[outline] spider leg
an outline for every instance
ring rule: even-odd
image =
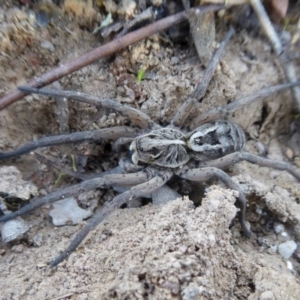
[[[51,267],[54,267],[69,256],[73,252],[92,229],[100,223],[112,212],[131,199],[136,197],[140,197],[144,195],[149,194],[153,192],[166,183],[171,177],[173,173],[170,171],[162,171],[155,176],[151,179],[146,182],[140,184],[133,187],[129,190],[117,196],[109,203],[105,203],[98,213],[97,213],[88,221],[86,225],[75,237],[72,241],[67,249],[62,252],[59,256],[52,261]]]
[[[49,137],[45,137],[35,141],[27,144],[14,151],[4,153],[0,153],[0,160],[2,160],[21,155],[32,151],[38,148],[64,144],[71,143],[86,141],[90,140],[94,141],[98,141],[102,139],[116,139],[120,137],[133,137],[137,135],[136,129],[124,126],[116,127],[102,129],[95,131],[87,131],[71,133],[71,134],[53,136]]]
[[[126,173],[132,173],[140,171],[145,168],[145,167],[141,165],[137,165],[133,164],[131,160],[125,157],[124,157],[119,160],[119,167]]]
[[[201,163],[200,168],[207,165],[214,167],[223,169],[234,164],[242,161],[246,161],[260,166],[269,167],[275,169],[286,171],[295,177],[300,182],[300,171],[291,164],[286,162],[274,160],[262,157],[246,152],[235,152],[218,159],[206,162]]]
[[[209,110],[201,114],[197,117],[191,122],[191,129],[194,129],[205,123],[213,121],[219,119],[227,119],[229,114],[251,103],[258,101],[262,98],[267,97],[273,94],[292,87],[300,85],[300,81],[296,82],[278,85],[273,86],[262,89],[259,91],[239,99],[232,102],[230,104]]]
[[[101,178],[97,178],[89,180],[84,181],[76,185],[61,189],[54,192],[46,196],[34,199],[33,199],[31,203],[12,213],[0,217],[0,222],[4,222],[26,214],[46,204],[50,204],[55,202],[63,198],[69,197],[87,191],[98,188],[105,188],[116,185],[134,185],[139,184],[148,180],[149,176],[149,169],[148,172],[143,171],[135,173],[129,174],[115,174],[107,175]]]
[[[118,139],[113,143],[113,147],[112,147],[115,152],[120,152],[123,146],[130,144],[134,139],[135,138],[126,137],[122,137]],[[127,150],[129,147],[128,145],[128,147]]]
[[[242,228],[246,236],[249,237],[251,236],[251,232],[248,228],[245,223],[245,219],[246,207],[247,201],[244,195],[238,185],[234,183],[230,176],[223,171],[217,168],[213,167],[203,167],[205,168],[188,169],[188,168],[176,170],[175,174],[185,179],[193,181],[204,181],[208,180],[213,177],[217,177],[221,181],[230,188],[239,192],[237,199],[240,205],[240,209],[239,218]]]
[[[118,102],[114,100],[97,98],[98,97],[75,91],[68,91],[53,89],[49,89],[45,88],[39,89],[27,86],[18,87],[19,90],[26,93],[34,93],[52,97],[61,97],[86,103],[102,108],[113,110],[117,112],[130,119],[132,123],[133,123],[144,129],[151,129],[160,128],[160,126],[153,121],[144,113],[136,109],[126,105],[123,105]]]
[[[171,121],[171,126],[177,126],[182,127],[186,120],[190,115],[196,104],[202,99],[206,92],[208,86],[213,76],[218,65],[223,51],[228,41],[235,31],[231,28],[221,43],[219,47],[215,52],[209,63],[209,64],[204,74],[204,76],[199,83],[196,89],[188,99],[184,102],[175,115]]]

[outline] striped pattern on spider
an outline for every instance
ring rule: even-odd
[[[60,254],[51,264],[53,268],[72,253],[92,229],[104,220],[111,212],[125,204],[133,198],[151,194],[169,181],[173,175],[192,181],[205,181],[214,177],[218,179],[231,189],[238,191],[237,202],[240,208],[239,219],[242,229],[247,237],[251,237],[251,231],[246,224],[245,219],[247,201],[240,188],[222,169],[244,160],[254,164],[287,171],[300,181],[300,172],[292,165],[288,163],[265,158],[244,151],[246,139],[242,130],[238,125],[226,120],[227,116],[234,111],[262,98],[299,84],[299,82],[268,87],[250,95],[239,99],[225,106],[212,109],[201,114],[191,121],[189,125],[190,131],[182,129],[185,125],[188,117],[195,106],[204,96],[210,81],[217,67],[223,50],[233,31],[230,30],[214,54],[206,70],[203,78],[192,95],[184,102],[171,121],[169,126],[163,128],[154,122],[145,114],[138,110],[112,100],[104,99],[78,92],[46,89],[46,88],[39,89],[28,87],[19,87],[21,91],[28,93],[36,93],[53,97],[63,97],[95,105],[101,108],[113,110],[128,117],[137,128],[125,126],[108,128],[95,131],[80,132],[64,135],[41,138],[14,151],[6,153],[0,153],[0,160],[24,154],[32,151],[37,148],[75,142],[105,140],[105,139],[116,140],[115,148],[126,145],[132,153],[131,161],[124,169],[124,173],[105,175],[90,179],[74,172],[74,176],[82,179],[82,183],[58,190],[46,196],[34,199],[31,203],[10,214],[0,217],[0,223],[28,213],[42,206],[79,193],[94,189],[121,186],[131,187],[128,190],[118,195],[111,201],[107,203],[89,220],[85,226],[75,237],[67,249]]]

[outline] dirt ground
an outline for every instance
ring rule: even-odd
[[[162,205],[149,204],[140,208],[117,210],[92,231],[75,252],[55,269],[50,269],[49,264],[69,243],[75,233],[83,227],[85,221],[75,226],[54,227],[49,214],[50,204],[24,217],[31,229],[20,241],[0,245],[0,299],[258,299],[262,300],[300,299],[300,183],[288,173],[261,167],[244,162],[232,167],[228,172],[235,182],[239,184],[248,199],[247,218],[253,232],[251,239],[244,237],[236,216],[235,193],[217,181],[195,185],[179,180],[171,183],[177,192],[189,195]],[[174,44],[164,35],[154,35],[148,39],[59,80],[59,88],[79,91],[115,100],[139,109],[161,125],[167,125],[178,108],[193,91],[204,70],[193,47]],[[32,11],[22,9],[13,1],[6,1],[0,10],[0,97],[48,70],[88,51],[104,42],[99,36],[91,33],[98,21],[105,19],[91,6],[84,10],[72,6],[76,1],[68,1],[61,7],[51,4],[35,6]],[[226,104],[260,89],[284,81],[284,75],[267,41],[263,36],[241,28],[229,42],[221,63],[214,76],[204,100],[195,110],[195,115],[210,108]],[[0,152],[9,151],[43,136],[55,135],[68,131],[92,130],[119,125],[130,125],[129,120],[117,113],[70,101],[68,126],[58,126],[59,113],[55,100],[35,95],[30,95],[0,112]],[[269,158],[291,162],[300,168],[300,141],[293,101],[290,92],[286,91],[255,103],[234,113],[230,118],[244,129],[248,138],[246,150]],[[0,186],[12,182],[3,192],[18,193],[24,186],[34,196],[47,194],[59,188],[78,182],[67,175],[58,180],[59,173],[38,162],[30,154],[0,162],[0,168],[14,166],[1,174]],[[72,166],[72,157],[88,157],[85,171],[90,173],[101,172],[117,166],[120,154],[111,152],[111,141],[52,147],[38,150],[42,154],[67,166]],[[299,245],[293,256],[286,261],[278,252],[278,244],[294,240]],[[111,200],[116,193],[112,190],[97,192],[99,203]],[[225,34],[223,22],[218,20],[216,40],[220,41]],[[139,69],[147,69],[144,79],[138,84],[136,77]],[[189,198],[201,204],[197,209]],[[38,23],[37,17],[44,17]],[[300,69],[295,61],[298,74]],[[204,193],[203,199],[198,195]]]

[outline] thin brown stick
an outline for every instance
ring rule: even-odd
[[[297,81],[297,74],[294,65],[292,61],[288,61],[287,56],[287,49],[284,48],[280,39],[266,12],[261,0],[250,0],[250,3],[255,11],[263,29],[269,40],[275,52],[279,59],[281,66],[284,71],[287,81],[291,83]],[[298,111],[300,111],[300,86],[295,86],[291,89],[294,100],[296,103]]]
[[[100,59],[110,55],[120,50],[141,40],[166,29],[187,19],[187,15],[185,11],[180,13],[167,17],[140,29],[130,33],[120,38],[114,40],[87,53],[77,58],[73,59],[33,80],[27,84],[28,86],[40,88],[49,84],[84,67],[95,62]],[[23,98],[26,94],[16,90],[0,99],[0,110]],[[201,13],[218,10],[224,7],[220,5],[210,5],[208,6],[202,6],[198,8]]]

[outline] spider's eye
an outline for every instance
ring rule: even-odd
[[[195,138],[194,141],[197,145],[202,146],[203,144],[203,142],[202,138],[198,137],[199,138]]]
[[[151,149],[151,153],[156,156],[157,155],[161,152],[155,147],[152,147]]]

